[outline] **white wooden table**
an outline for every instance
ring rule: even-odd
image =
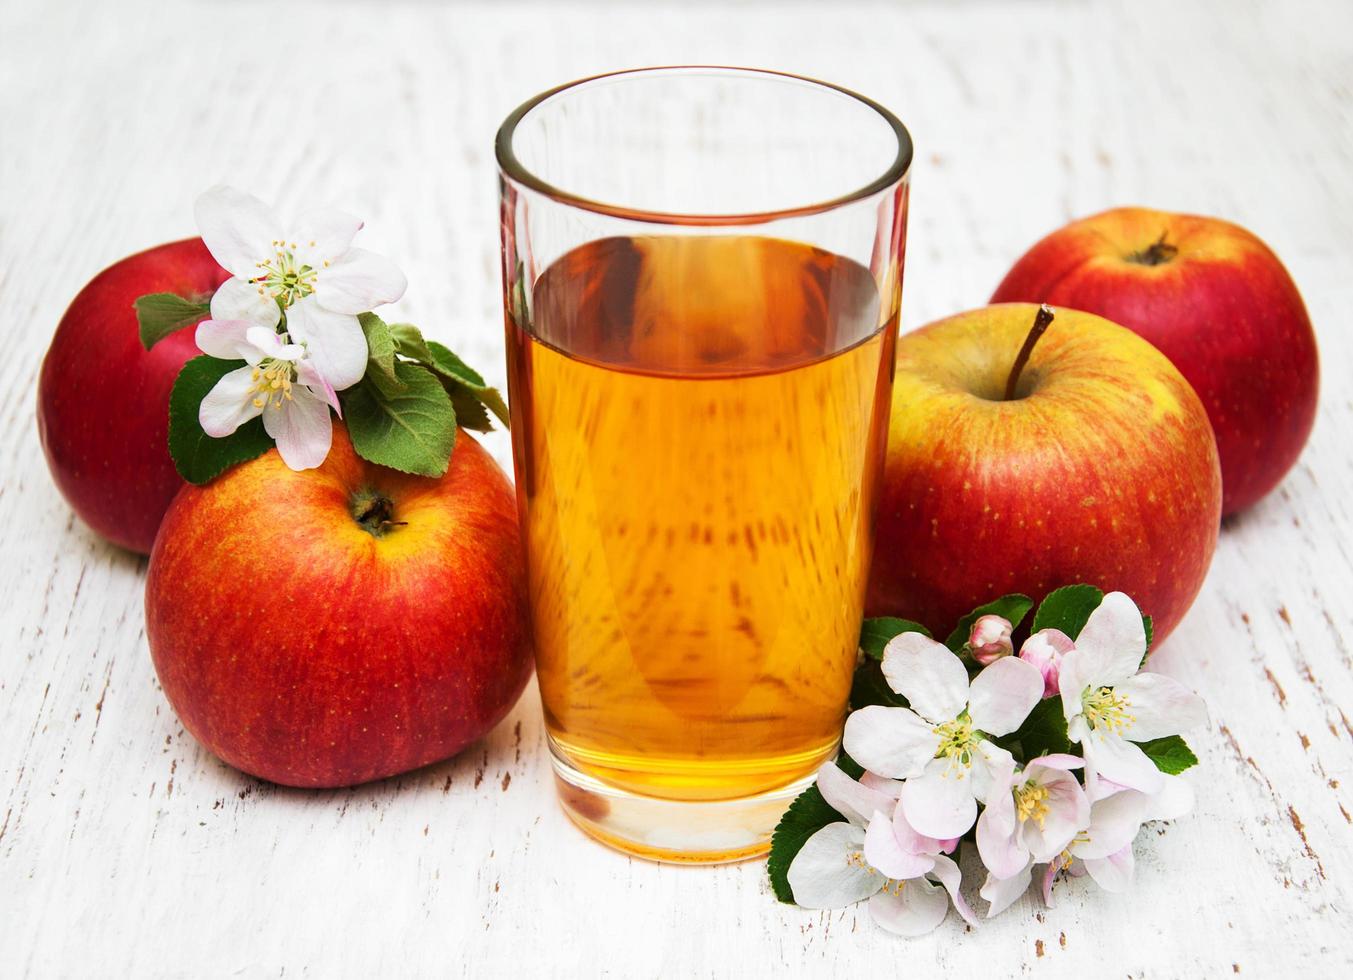
[[[0,573],[0,976],[761,975],[1267,975],[1348,971],[1353,953],[1353,341],[1353,6],[1207,3],[864,4],[831,10],[787,1],[733,5],[335,3],[2,2],[0,9]],[[122,255],[189,233],[194,194],[223,178],[292,209],[306,202],[339,204],[367,218],[365,244],[399,260],[412,283],[399,311],[503,380],[491,135],[509,108],[545,86],[602,69],[668,62],[753,63],[833,79],[881,99],[910,124],[918,149],[904,312],[907,327],[981,303],[1023,247],[1069,218],[1121,203],[1226,215],[1264,236],[1293,270],[1319,331],[1325,373],[1319,420],[1305,457],[1276,494],[1226,527],[1203,595],[1155,662],[1207,695],[1213,723],[1193,740],[1201,758],[1196,815],[1140,840],[1136,890],[1118,898],[1072,884],[1052,912],[1031,898],[972,933],[952,918],[929,938],[906,942],[874,929],[864,908],[817,914],[775,904],[760,862],[706,870],[630,861],[583,838],[555,807],[534,686],[499,729],[455,760],[381,783],[332,793],[283,790],[240,775],[208,756],[178,724],[156,684],[142,626],[143,561],[105,545],[73,518],[47,477],[32,417],[39,360],[65,304],[96,271]],[[506,437],[488,443],[506,464]]]

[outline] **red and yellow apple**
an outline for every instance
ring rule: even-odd
[[[272,782],[301,787],[343,786],[389,776],[449,757],[488,731],[512,709],[531,673],[531,649],[515,497],[501,469],[468,434],[460,430],[448,472],[438,480],[406,475],[357,458],[342,424],[335,424],[333,448],[321,468],[299,472],[288,469],[274,449],[203,486],[185,485],[166,515],[152,552],[146,589],[146,632],[160,684],[185,727],[214,754],[239,769]]]
[[[1314,333],[1299,292],[1282,263],[1266,245],[1247,230],[1219,219],[1122,207],[1072,223],[1038,242],[1017,262],[995,292],[991,302],[1030,301],[1089,311],[1132,329],[1162,351],[1189,381],[1206,407],[1217,440],[1223,476],[1223,512],[1229,514],[1249,506],[1274,488],[1298,458],[1314,423],[1318,392],[1318,357]]]
[[[172,385],[184,363],[198,353],[191,328],[184,327],[146,351],[140,342],[134,300],[147,293],[170,292],[188,298],[208,298],[229,275],[211,256],[199,238],[159,246],[122,260],[100,273],[81,290],[62,317],[39,375],[37,416],[40,438],[55,483],[79,517],[97,533],[129,550],[148,554],[163,515],[182,484],[167,449],[168,401]]]
[[[870,615],[899,615],[922,623],[942,636],[971,608],[1003,594],[1022,591],[1037,600],[1056,587],[1081,582],[1126,592],[1153,618],[1158,640],[1178,624],[1201,586],[1216,543],[1220,519],[1221,481],[1215,442],[1204,410],[1191,386],[1164,356],[1134,333],[1092,314],[1060,309],[1018,376],[1012,399],[1005,399],[1007,383],[1038,310],[1030,304],[1006,304],[970,311],[928,325],[899,339],[890,427],[867,604]]]

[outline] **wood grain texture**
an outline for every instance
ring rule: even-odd
[[[1330,976],[1353,964],[1353,391],[1348,311],[1353,305],[1353,7],[1346,3],[969,3],[660,5],[597,3],[83,3],[2,0],[0,21],[0,463],[0,976],[594,975],[653,976],[859,975],[905,969],[912,975]],[[65,304],[94,273],[117,257],[190,232],[193,195],[219,179],[252,189],[285,210],[330,201],[367,218],[364,244],[397,259],[413,284],[397,310],[503,382],[491,135],[516,102],[560,80],[635,63],[755,63],[829,78],[880,98],[908,121],[918,145],[904,313],[906,327],[982,303],[1012,260],[1034,239],[1073,216],[1127,203],[1223,215],[1254,229],[1289,263],[1319,330],[1325,375],[1319,420],[1306,454],[1277,493],[1226,526],[1204,593],[1156,662],[1207,696],[1213,721],[1192,740],[1201,757],[1196,815],[1140,839],[1136,890],[1116,897],[1073,883],[1052,911],[1029,898],[975,932],[952,919],[928,938],[901,942],[874,928],[864,907],[817,914],[774,904],[760,862],[706,870],[634,862],[584,840],[554,805],[534,687],[497,731],[455,760],[379,784],[338,792],[285,791],[242,777],[205,754],[179,726],[157,687],[142,629],[143,562],[104,545],[73,518],[46,475],[32,415],[39,360]],[[487,445],[506,463],[507,439],[498,434]]]

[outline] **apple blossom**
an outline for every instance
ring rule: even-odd
[[[1038,668],[1044,679],[1044,698],[1051,698],[1059,693],[1059,676],[1061,663],[1066,654],[1074,649],[1074,643],[1063,631],[1053,628],[1045,628],[1031,635],[1022,645],[1019,657]]]
[[[804,844],[791,863],[786,876],[796,903],[805,908],[837,908],[870,898],[870,915],[884,928],[901,935],[914,936],[929,932],[943,920],[951,901],[965,921],[975,920],[960,892],[961,872],[953,861],[940,852],[944,842],[924,838],[907,826],[889,796],[852,779],[830,762],[819,771],[817,785],[825,800],[848,819],[819,828]],[[867,818],[860,807],[872,804],[877,805]],[[895,816],[888,818],[885,808],[892,808]]]
[[[987,665],[1002,657],[1008,656],[1014,652],[1011,637],[1013,627],[1010,621],[998,615],[987,614],[979,617],[972,624],[967,645],[967,649],[978,664]]]
[[[194,212],[202,239],[218,263],[233,275],[212,296],[211,313],[216,320],[250,320],[276,327],[283,313],[302,301],[311,300],[308,328],[320,335],[342,329],[360,329],[355,315],[401,298],[407,285],[404,274],[386,258],[350,245],[362,225],[361,220],[336,210],[311,211],[286,227],[266,204],[251,194],[219,184],[198,196]],[[311,338],[291,329],[294,339],[304,342]]]
[[[847,720],[843,739],[846,752],[867,769],[884,777],[906,780],[900,789],[900,803],[908,823],[921,834],[937,839],[957,838],[971,828],[977,816],[977,801],[983,800],[997,772],[1015,768],[1012,755],[989,740],[1016,730],[1040,698],[1044,682],[1036,668],[1016,658],[1002,658],[981,671],[970,683],[963,662],[944,646],[915,631],[896,635],[885,648],[881,670],[892,690],[906,698],[911,708],[871,705],[852,713]]]
[[[199,422],[208,436],[225,437],[250,420],[262,414],[265,431],[274,439],[282,459],[294,471],[318,467],[327,456],[333,436],[329,408],[339,408],[333,384],[317,370],[305,346],[293,343],[270,327],[239,320],[231,321],[205,320],[198,326],[195,339],[200,349],[214,357],[245,360],[247,365],[225,374],[204,397],[199,408]]]
[[[1088,821],[1060,853],[1049,861],[1042,880],[1042,891],[1046,905],[1052,906],[1052,887],[1058,873],[1062,870],[1075,877],[1088,874],[1102,889],[1113,892],[1125,890],[1131,882],[1134,869],[1133,842],[1141,826],[1148,821],[1174,819],[1189,812],[1193,805],[1193,792],[1188,782],[1179,776],[1163,774],[1161,789],[1153,795],[1123,788],[1104,780],[1087,787],[1087,797],[1091,799]]]
[[[1063,851],[1089,820],[1090,804],[1081,785],[1071,770],[1082,767],[1082,760],[1071,755],[1053,754],[1031,760],[1021,772],[1003,771],[993,784],[977,826],[977,845],[984,864],[994,878],[1003,879],[1013,877],[1028,869],[1030,863],[1048,862]]]
[[[1075,648],[1063,657],[1057,679],[1070,740],[1081,744],[1086,764],[1087,783],[1100,775],[1122,786],[1152,794],[1161,791],[1165,777],[1136,743],[1177,734],[1207,721],[1203,700],[1170,677],[1138,670],[1146,652],[1146,637],[1141,615],[1135,603],[1122,592],[1111,592],[1104,596],[1075,641]]]

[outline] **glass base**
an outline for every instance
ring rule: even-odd
[[[736,862],[764,855],[769,851],[773,830],[790,803],[817,778],[814,772],[788,785],[750,797],[713,801],[679,801],[646,796],[615,788],[572,766],[553,739],[547,735],[560,803],[568,817],[588,835],[619,851],[654,861],[689,864],[715,864]]]

